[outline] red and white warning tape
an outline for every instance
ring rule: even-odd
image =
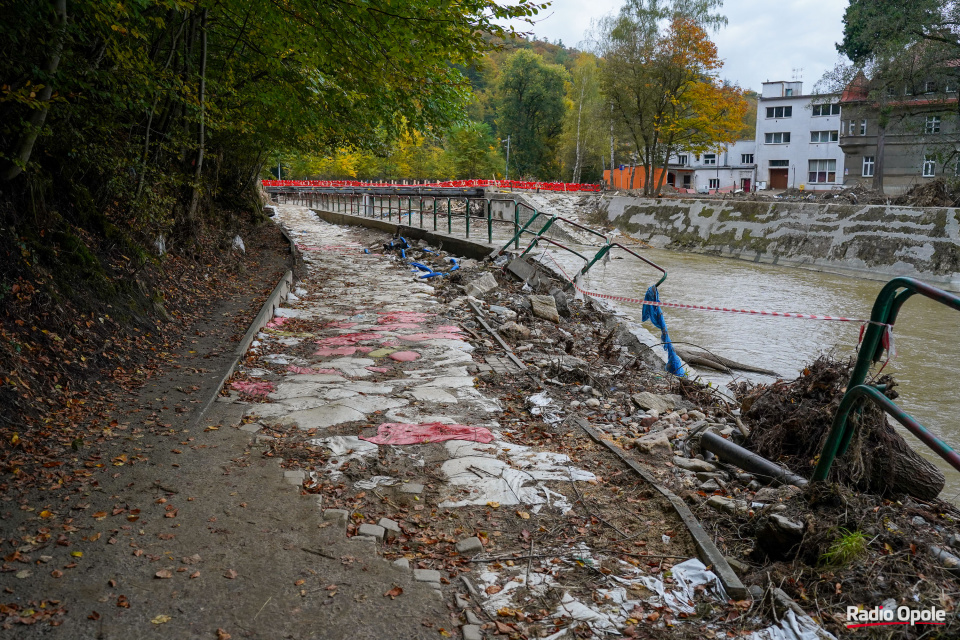
[[[562,267],[549,252],[545,253],[554,263],[569,282],[582,294],[597,298],[650,306],[718,312],[736,313],[760,316],[769,316],[789,318],[849,322],[861,324],[882,324],[870,320],[824,315],[758,310],[717,307],[676,303],[647,301],[628,297],[611,295],[588,291],[584,289],[564,271]]]

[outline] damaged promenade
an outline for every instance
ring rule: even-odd
[[[691,437],[706,429],[728,436],[738,427],[730,407],[662,372],[663,360],[602,306],[567,293],[547,272],[456,258],[428,245],[365,229],[328,224],[304,207],[280,206],[277,217],[302,252],[307,273],[258,338],[219,400],[242,409],[240,429],[251,434],[263,455],[281,460],[285,480],[315,499],[323,530],[333,531],[413,577],[421,591],[428,589],[449,609],[449,620],[437,629],[465,637],[567,638],[615,636],[712,638],[756,633],[755,637],[831,637],[777,587],[747,589],[680,499],[659,484],[712,493],[739,479],[693,454]],[[756,507],[776,508],[795,494],[770,488]],[[396,599],[410,596],[388,584],[383,591]],[[704,538],[714,554],[702,559]],[[746,474],[738,480],[761,488]],[[668,497],[681,504],[686,521]],[[749,567],[732,559],[742,573]]]
[[[846,636],[893,637],[878,631],[848,630],[847,607],[905,606],[946,611],[943,626],[899,628],[895,637],[957,637],[960,582],[952,563],[960,546],[957,507],[932,497],[890,493],[891,473],[876,473],[869,486],[838,460],[840,483],[808,484],[811,460],[848,380],[849,365],[825,360],[812,363],[799,379],[718,390],[665,372],[665,353],[654,336],[601,301],[578,294],[561,273],[532,259],[475,260],[444,250],[455,242],[419,240],[361,226],[330,223],[305,206],[279,205],[274,212],[302,264],[296,280],[267,314],[207,410],[188,384],[185,371],[171,372],[166,391],[145,393],[155,413],[120,419],[116,451],[89,457],[78,503],[22,502],[0,577],[6,596],[0,630],[19,638],[465,638],[749,638],[753,640],[817,640]],[[748,472],[717,452],[718,443],[740,443],[797,474]],[[223,378],[222,368],[204,378]]]

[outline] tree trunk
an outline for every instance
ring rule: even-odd
[[[915,451],[899,433],[887,418],[883,427],[874,430],[869,436],[869,444],[874,445],[870,460],[869,475],[870,489],[877,493],[906,494],[924,500],[931,500],[939,495],[945,484],[945,477],[939,469]]]
[[[188,210],[187,219],[191,227],[191,234],[195,229],[196,210],[198,206],[205,148],[205,103],[207,48],[207,25],[208,9],[204,8],[201,18],[201,51],[199,96],[200,110],[200,118],[198,136],[199,145],[196,162],[191,202]]]
[[[614,108],[611,102],[611,110],[610,133],[610,158],[611,160],[610,164],[611,172],[611,184],[613,181],[613,173],[615,165],[614,148],[614,127],[613,116]]]
[[[581,157],[581,124],[583,100],[585,91],[585,82],[583,82],[581,86],[581,93],[578,108],[578,112],[576,134],[576,138],[575,161],[573,173],[573,183],[580,183],[580,175],[582,158]]]
[[[56,72],[61,58],[66,31],[67,17],[66,0],[54,0],[54,6],[57,17],[57,31],[53,45],[53,49],[44,65],[44,71],[49,77],[39,95],[39,100],[43,107],[33,111],[23,134],[19,141],[15,151],[11,154],[17,161],[7,161],[8,166],[0,172],[0,181],[8,181],[18,176],[30,159],[34,145],[43,126],[49,111],[49,105],[53,90],[53,76]]]

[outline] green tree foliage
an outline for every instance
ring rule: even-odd
[[[501,67],[497,91],[497,130],[501,138],[511,135],[511,175],[515,175],[541,179],[557,178],[559,172],[557,150],[565,109],[564,99],[566,82],[570,79],[567,71],[560,65],[546,63],[541,56],[528,50],[519,50],[506,59]]]
[[[136,231],[152,234],[175,228],[192,235],[213,200],[235,201],[247,192],[271,152],[320,152],[338,147],[382,148],[398,139],[404,130],[442,130],[462,121],[470,88],[458,68],[474,63],[490,46],[489,34],[506,35],[495,21],[533,15],[540,6],[526,0],[499,3],[486,0],[335,1],[319,5],[312,0],[147,0],[114,4],[89,0],[0,1],[0,186],[9,193],[25,192],[25,178],[81,185],[94,196],[97,210],[108,211]]]
[[[460,179],[477,178],[492,179],[503,174],[505,168],[503,161],[497,150],[497,143],[493,138],[489,126],[484,123],[471,122],[455,128],[448,134],[446,144],[448,154],[452,161],[456,178]]]
[[[718,144],[735,140],[747,107],[738,88],[719,84],[717,74],[722,65],[714,45],[707,36],[705,25],[720,24],[723,19],[711,13],[721,2],[713,0],[697,0],[666,2],[659,0],[630,0],[619,13],[601,23],[600,50],[604,60],[601,76],[602,93],[610,103],[615,130],[633,143],[633,152],[643,167],[646,176],[654,176],[657,168],[664,166],[673,151],[683,149],[698,153]],[[651,180],[645,180],[644,193],[653,193],[662,186]]]
[[[566,102],[567,108],[564,120],[561,151],[564,178],[576,182],[601,180],[604,166],[604,157],[609,129],[609,108],[600,91],[599,60],[591,54],[585,53],[578,55],[571,71],[572,80],[567,86]]]
[[[873,188],[882,192],[884,187],[886,137],[891,132],[915,136],[922,135],[925,116],[932,115],[957,118],[957,101],[944,90],[949,86],[957,87],[959,79],[955,61],[960,52],[960,40],[955,29],[960,10],[956,2],[945,0],[917,0],[913,2],[893,2],[889,0],[851,0],[844,15],[844,37],[836,49],[851,60],[852,64],[841,64],[826,75],[821,84],[831,91],[845,92],[845,112],[853,119],[875,119],[877,130]],[[956,157],[957,135],[947,133],[936,140],[928,140],[928,151],[940,155],[941,164]],[[923,101],[912,100],[913,95],[924,95]],[[951,132],[956,128],[951,126],[944,129]]]
[[[940,10],[945,4],[944,0],[911,0],[907,2],[900,0],[851,0],[844,14],[843,42],[837,44],[837,50],[848,58],[855,64],[864,64],[886,49],[915,42],[924,35],[926,28],[936,23]]]

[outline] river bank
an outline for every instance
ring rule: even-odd
[[[797,267],[876,280],[886,280],[899,275],[914,276],[952,291],[960,291],[960,210],[946,207],[913,207],[890,205],[866,205],[709,199],[647,198],[630,195],[606,195],[540,194],[536,198],[553,209],[618,229],[653,246],[734,258],[759,263]]]

